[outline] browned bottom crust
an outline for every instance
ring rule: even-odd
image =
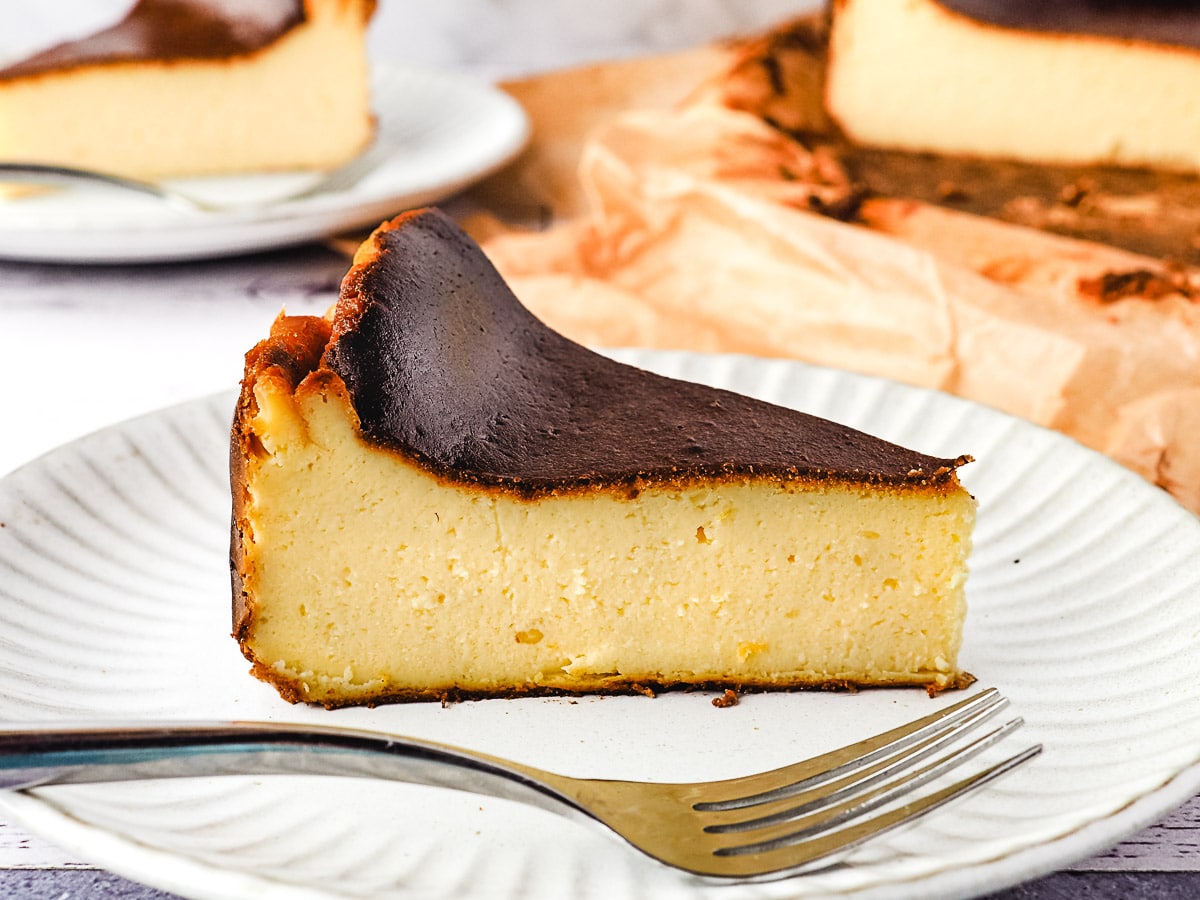
[[[277,670],[256,662],[251,672],[258,678],[273,685],[285,701],[323,707],[329,710],[352,707],[368,707],[397,703],[440,701],[443,705],[464,701],[542,697],[623,696],[639,695],[653,697],[665,692],[734,692],[738,694],[822,691],[853,693],[863,690],[889,688],[923,688],[931,698],[945,691],[965,689],[976,682],[976,677],[967,672],[961,672],[944,684],[932,683],[861,683],[850,680],[836,679],[821,682],[783,685],[740,680],[670,681],[646,680],[612,684],[599,691],[593,688],[583,688],[576,690],[530,685],[492,691],[482,691],[453,687],[444,689],[384,691],[367,699],[359,695],[342,699],[311,700],[290,680],[280,677]]]

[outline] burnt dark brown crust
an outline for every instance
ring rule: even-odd
[[[945,9],[987,25],[1008,29],[1067,35],[1088,35],[1193,48],[1200,47],[1200,12],[1192,0],[1151,0],[1147,3],[1128,0],[993,0],[932,0]]]
[[[268,46],[306,20],[306,0],[254,0],[231,9],[229,4],[215,6],[202,0],[141,0],[125,18],[114,26],[78,40],[63,43],[0,70],[0,80],[19,78],[88,65],[128,62],[224,59],[254,53]]]
[[[607,359],[550,330],[521,305],[480,249],[444,214],[428,210],[404,215],[374,233],[374,253],[353,268],[345,279],[330,344],[322,364],[345,382],[366,440],[412,457],[438,475],[454,481],[501,486],[528,496],[588,487],[631,486],[714,478],[831,479],[861,484],[926,485],[954,483],[954,469],[966,460],[929,457],[819,418],[707,386],[666,378]]]

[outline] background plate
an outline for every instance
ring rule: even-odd
[[[371,227],[405,209],[441,200],[501,167],[523,148],[530,130],[524,110],[511,97],[488,84],[446,72],[409,67],[385,66],[375,72],[372,105],[378,119],[377,141],[389,148],[379,166],[351,188],[253,209],[215,213],[183,213],[150,198],[102,188],[74,188],[0,201],[0,257],[58,263],[133,263],[213,257],[253,252],[316,239],[346,230]],[[222,202],[241,200],[269,201],[304,188],[319,178],[320,173],[290,173],[224,178],[178,179],[167,183],[200,199]]]
[[[516,804],[442,790],[339,779],[280,777],[54,787],[0,797],[0,810],[79,856],[127,876],[193,897],[714,897],[952,897],[983,893],[1085,858],[1155,820],[1200,788],[1200,655],[1194,652],[1200,620],[1200,521],[1138,477],[1063,437],[956,398],[793,362],[634,350],[619,357],[670,375],[705,381],[832,417],[936,455],[975,454],[963,477],[981,503],[962,660],[966,668],[1010,697],[1028,725],[997,750],[1039,741],[1043,756],[921,824],[862,847],[844,865],[805,878],[756,886],[710,887],[658,866],[601,832]],[[572,775],[670,780],[724,777],[780,765],[898,724],[954,699],[911,690],[748,695],[730,709],[716,709],[704,693],[573,699],[544,698],[326,711],[288,705],[251,676],[228,633],[226,438],[233,393],[162,411],[97,433],[29,464],[0,482],[0,720],[6,723],[106,719],[252,719],[343,724],[456,743]]]

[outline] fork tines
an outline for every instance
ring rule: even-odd
[[[911,821],[983,785],[1037,755],[1042,747],[1035,745],[956,782],[902,803],[897,801],[999,742],[1022,724],[1021,718],[1012,719],[964,743],[963,739],[1007,706],[1007,701],[991,688],[934,714],[847,747],[805,761],[749,777],[714,783],[692,807],[700,816],[714,874],[741,878],[788,874],[832,864],[832,858],[881,833]]]

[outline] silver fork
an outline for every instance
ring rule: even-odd
[[[350,775],[445,787],[514,800],[602,824],[651,857],[700,876],[743,881],[782,877],[828,866],[860,843],[917,818],[978,788],[1038,754],[1038,744],[952,783],[900,803],[900,799],[999,741],[1022,723],[1016,718],[956,747],[962,738],[996,714],[1007,702],[991,688],[931,715],[841,749],[771,771],[721,781],[690,783],[658,783],[570,778],[492,756],[442,744],[375,733],[306,726],[242,723],[0,731],[0,789],[21,790],[46,785],[172,777],[254,774]]]
[[[97,185],[151,196],[180,211],[191,213],[213,213],[260,209],[327,193],[334,193],[351,188],[377,168],[397,150],[396,145],[377,139],[369,148],[342,166],[330,170],[314,183],[283,195],[259,201],[220,202],[205,200],[161,183],[142,180],[88,169],[28,162],[0,162],[0,183],[29,184],[60,186],[75,184]]]

